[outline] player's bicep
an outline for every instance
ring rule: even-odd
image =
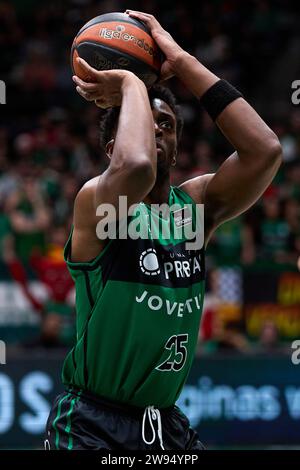
[[[107,223],[119,218],[121,208],[122,212],[122,217],[128,214],[123,214],[125,208],[126,212],[132,205],[141,202],[148,193],[154,183],[153,171],[147,160],[141,157],[137,165],[129,164],[117,168],[112,165],[102,174],[86,183],[77,194],[74,207],[74,226],[78,229],[93,229],[104,217]]]
[[[112,229],[115,234],[116,226],[115,221],[128,216],[128,210],[132,204],[139,203],[149,191],[152,184],[151,173],[148,166],[139,162],[139,169],[127,167],[124,173],[121,168],[115,171],[108,170],[101,175],[87,182],[79,192],[75,198],[73,224],[74,228],[72,238],[72,257],[73,261],[84,262],[94,258],[103,249],[107,242]]]
[[[148,159],[142,159],[137,164],[133,162],[117,168],[111,165],[100,177],[97,186],[95,196],[95,205],[99,214],[101,212],[101,205],[112,206],[118,215],[120,207],[129,207],[134,204],[140,203],[150,191],[155,181],[152,167],[149,163]]]

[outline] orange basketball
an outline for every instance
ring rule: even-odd
[[[98,16],[91,20],[82,27],[73,41],[71,56],[72,72],[87,82],[89,78],[80,66],[75,59],[79,56],[84,59],[94,68],[98,70],[126,69],[136,74],[145,84],[149,88],[156,82],[159,76],[162,60],[162,53],[151,36],[148,28],[141,22],[131,17],[124,13],[111,13]]]

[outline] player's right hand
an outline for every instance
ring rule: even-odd
[[[143,22],[150,30],[153,38],[165,56],[165,60],[162,65],[161,70],[161,80],[166,80],[170,78],[174,75],[176,75],[176,62],[185,52],[173,38],[160,24],[154,16],[150,14],[138,11],[126,10],[126,14]]]
[[[75,75],[72,77],[74,82],[76,85],[76,90],[82,97],[88,101],[94,101],[97,106],[104,109],[112,107],[120,106],[122,101],[122,89],[125,81],[135,81],[137,80],[142,83],[140,79],[136,75],[129,71],[121,69],[98,71],[92,67],[82,58],[77,58],[79,65],[83,68],[87,75],[89,81],[84,81]]]

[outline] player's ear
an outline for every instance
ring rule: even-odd
[[[175,150],[174,154],[172,159],[171,166],[176,166],[176,160],[177,154],[177,150]]]
[[[112,139],[108,142],[107,143],[105,148],[106,154],[107,155],[110,160],[112,155],[114,145],[114,141],[116,140]]]

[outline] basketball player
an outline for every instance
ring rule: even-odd
[[[56,398],[47,423],[47,448],[55,449],[198,450],[203,448],[197,433],[190,428],[188,420],[175,404],[189,373],[197,340],[204,290],[204,249],[213,231],[223,222],[240,214],[255,203],[271,182],[281,163],[281,147],[276,136],[235,88],[209,71],[195,58],[181,48],[150,14],[128,11],[128,15],[143,21],[150,29],[153,37],[166,57],[161,70],[163,79],[175,75],[200,102],[236,150],[214,174],[201,175],[185,182],[179,188],[170,186],[170,168],[175,164],[177,148],[182,126],[180,112],[170,91],[161,87],[153,87],[148,93],[143,83],[131,72],[120,70],[98,72],[79,59],[92,80],[89,84],[74,76],[78,92],[86,99],[104,108],[110,107],[102,124],[102,139],[110,162],[107,171],[83,185],[75,200],[73,229],[65,248],[65,259],[76,285],[77,329],[77,343],[67,357],[63,369],[64,392]],[[149,238],[99,239],[95,230],[102,217],[96,215],[96,208],[108,203],[119,210],[119,195],[127,196],[128,206],[137,202],[142,222],[147,226],[149,218],[160,220],[161,224],[170,224],[173,230],[168,240],[164,239],[161,230],[155,238],[151,226]],[[204,234],[204,245],[192,250],[186,248],[186,236],[175,240],[177,222],[185,224],[183,212],[166,219],[150,208],[153,203],[186,206],[193,217],[197,210],[196,204],[204,204],[205,223],[199,229]]]

